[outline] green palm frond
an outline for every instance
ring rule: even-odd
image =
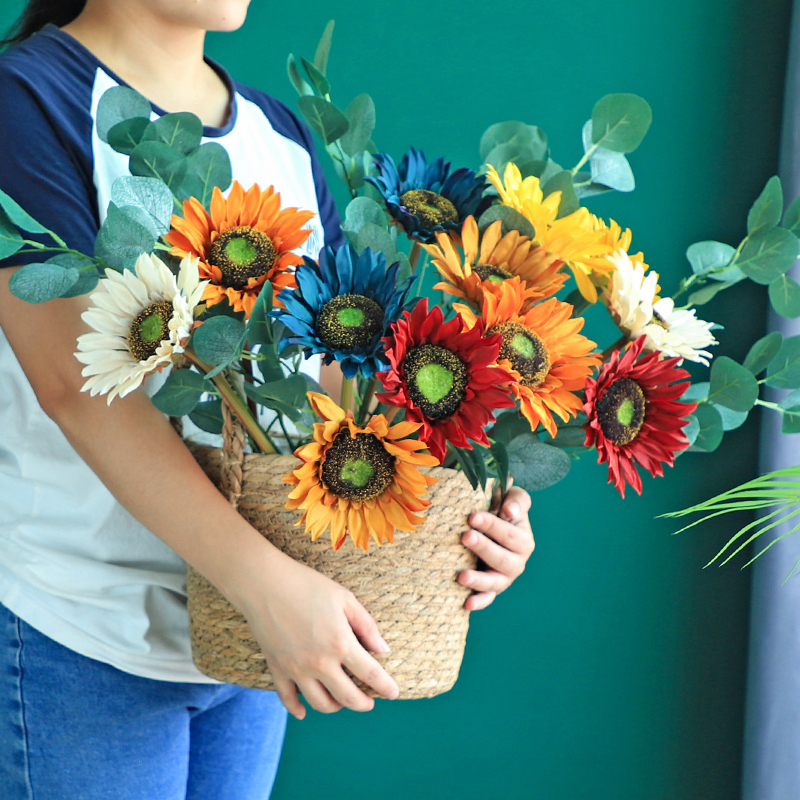
[[[752,542],[777,527],[798,517],[797,522],[791,529],[774,538],[745,564],[743,568],[749,565],[779,541],[800,530],[800,465],[766,474],[686,509],[661,515],[668,518],[679,518],[694,514],[703,514],[700,518],[680,529],[677,534],[719,516],[738,511],[762,512],[757,518],[739,530],[707,565],[707,567],[721,559],[719,566],[726,564]],[[792,575],[800,563],[799,557],[786,579]]]

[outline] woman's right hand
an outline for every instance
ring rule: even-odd
[[[383,697],[394,699],[399,693],[397,684],[369,652],[388,653],[389,649],[372,618],[351,592],[329,578],[298,562],[269,545],[268,564],[256,578],[250,563],[247,571],[255,579],[247,581],[238,580],[234,604],[240,608],[265,655],[280,699],[289,712],[299,719],[305,717],[305,708],[297,694],[302,693],[313,708],[324,713],[332,713],[346,707],[355,711],[367,711],[373,708],[375,701],[360,690],[346,673],[344,667]]]

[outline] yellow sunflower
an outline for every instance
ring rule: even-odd
[[[502,224],[499,220],[488,226],[481,237],[474,217],[470,216],[463,223],[460,240],[456,239],[463,252],[463,259],[447,233],[437,232],[437,245],[424,245],[438,271],[445,280],[434,287],[481,307],[484,292],[498,293],[500,285],[508,280],[521,285],[526,306],[554,294],[562,287],[568,276],[560,270],[564,263],[547,253],[544,248],[535,246],[528,237],[514,230],[502,237]]]
[[[614,266],[604,257],[612,252],[603,232],[595,229],[591,216],[585,207],[557,220],[562,193],[558,191],[552,193],[545,198],[538,178],[531,176],[523,179],[516,164],[509,163],[506,167],[502,181],[495,168],[489,165],[487,177],[499,194],[502,203],[515,209],[531,222],[535,230],[535,243],[541,246],[550,255],[566,263],[572,272],[582,296],[592,303],[597,302],[598,294],[595,284],[604,282]]]
[[[600,362],[599,357],[592,352],[596,344],[579,333],[585,323],[582,317],[571,317],[573,306],[552,298],[522,312],[522,298],[518,289],[506,281],[499,296],[489,293],[484,294],[482,313],[486,334],[501,333],[503,340],[497,364],[511,372],[518,380],[510,386],[520,404],[520,410],[535,431],[540,423],[553,436],[557,435],[554,413],[565,422],[576,416],[583,406],[583,400],[575,393],[583,390],[587,379]],[[478,318],[466,305],[454,304],[469,327],[475,326]]]
[[[303,262],[302,258],[292,252],[306,241],[312,231],[302,227],[315,213],[294,208],[280,209],[280,195],[270,186],[264,192],[255,184],[246,193],[240,183],[234,181],[227,199],[215,187],[210,205],[210,214],[195,197],[183,202],[183,216],[172,215],[172,230],[164,237],[172,246],[172,255],[199,257],[200,278],[210,280],[202,299],[210,306],[227,299],[235,311],[243,311],[249,317],[263,284],[268,280],[272,283],[276,296],[280,289],[296,285],[291,268]]]
[[[285,508],[304,510],[300,522],[315,540],[329,528],[333,547],[338,550],[344,542],[348,531],[356,546],[366,551],[371,537],[379,544],[393,541],[394,530],[413,531],[425,520],[416,515],[430,504],[421,498],[436,480],[420,473],[419,466],[438,466],[438,460],[428,453],[416,452],[425,449],[425,444],[415,439],[404,438],[418,430],[419,424],[404,421],[390,427],[384,415],[374,415],[363,428],[356,425],[351,411],[346,412],[324,394],[309,392],[308,397],[313,410],[323,421],[314,425],[314,441],[297,449],[294,454],[305,463],[283,479],[294,486]]]

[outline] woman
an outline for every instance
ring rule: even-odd
[[[298,693],[317,711],[370,710],[374,702],[349,679],[344,667],[388,699],[397,696],[397,685],[371,654],[389,650],[367,611],[344,588],[280,553],[235,513],[202,472],[171,427],[142,391],[111,404],[80,392],[80,366],[73,355],[86,297],[29,306],[9,294],[8,279],[25,259],[12,256],[0,268],[0,604],[0,783],[7,798],[262,798],[268,796],[277,766],[287,710],[301,720],[306,712]],[[183,110],[200,116],[206,138],[219,140],[230,151],[236,180],[275,186],[285,203],[317,211],[309,254],[341,241],[338,219],[306,128],[277,100],[233,82],[224,70],[202,56],[206,30],[236,30],[244,21],[249,0],[29,0],[10,49],[0,56],[0,139],[5,146],[0,165],[0,187],[76,249],[91,250],[119,162],[93,130],[98,98],[109,86],[128,84],[152,101],[154,114]],[[184,559],[209,578],[245,615],[275,677],[277,695],[215,683],[191,664],[183,583]],[[463,540],[490,568],[462,573],[458,580],[476,590],[467,607],[484,608],[521,573],[533,548],[526,493],[512,489],[500,518],[479,513]]]

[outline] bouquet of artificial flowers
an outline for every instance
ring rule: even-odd
[[[693,271],[672,297],[662,294],[658,275],[632,247],[632,232],[589,212],[581,203],[599,193],[634,189],[628,154],[639,146],[651,123],[650,107],[634,94],[609,95],[600,100],[582,129],[583,154],[571,170],[553,160],[545,134],[536,126],[513,121],[491,125],[480,140],[481,169],[458,168],[413,148],[398,162],[372,144],[376,109],[367,94],[355,98],[343,112],[331,100],[326,70],[330,25],[313,61],[289,59],[289,74],[300,95],[300,110],[323,142],[351,195],[342,226],[347,242],[312,259],[295,253],[309,235],[310,211],[283,207],[275,189],[232,183],[230,161],[218,143],[202,143],[202,125],[191,114],[167,114],[153,123],[148,102],[127,87],[111,88],[99,102],[98,136],[129,159],[130,175],[117,179],[93,255],[77,253],[27,215],[9,196],[0,193],[0,257],[33,250],[53,256],[15,272],[10,289],[30,303],[92,292],[84,320],[93,330],[78,339],[76,357],[84,364],[85,390],[113,399],[134,391],[150,376],[170,368],[152,402],[167,415],[187,418],[203,432],[227,436],[222,484],[244,513],[274,512],[276,503],[244,498],[247,459],[271,454],[283,470],[282,513],[306,531],[290,533],[292,541],[331,536],[331,559],[352,559],[357,551],[344,547],[348,536],[360,551],[400,538],[425,553],[425,539],[416,540],[440,481],[457,474],[467,487],[460,508],[446,491],[442,501],[459,520],[447,547],[462,551],[457,534],[491,482],[500,494],[511,479],[533,491],[562,480],[579,454],[593,450],[622,496],[628,484],[641,493],[640,467],[656,477],[685,449],[712,451],[759,401],[757,375],[766,368],[770,385],[800,386],[795,343],[765,336],[741,365],[722,355],[713,361],[709,381],[691,384],[683,360],[709,365],[715,325],[697,318],[695,307],[746,277],[769,286],[772,303],[781,314],[800,315],[800,287],[784,275],[798,255],[798,204],[783,216],[780,183],[772,178],[749,214],[747,238],[737,247],[701,241],[686,252]],[[583,334],[585,309],[598,302],[608,310],[621,335],[604,350]],[[303,369],[304,359],[317,354],[341,371],[341,393],[333,399]],[[463,598],[454,593],[456,565],[442,579],[443,590],[463,616]],[[424,282],[432,267],[440,278],[431,289]],[[50,237],[52,242],[24,238],[20,231]]]

